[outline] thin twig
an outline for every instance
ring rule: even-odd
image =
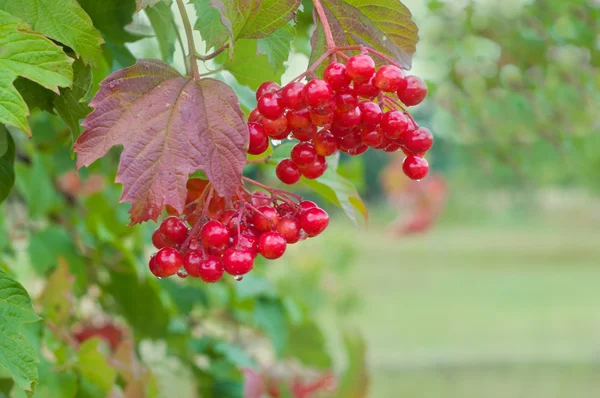
[[[182,0],[176,0],[178,7],[180,13],[182,18],[188,46],[188,53],[187,57],[190,67],[191,77],[195,80],[199,80],[200,76],[197,63],[195,57],[196,52],[195,47],[193,36],[193,30],[190,23],[185,6]]]

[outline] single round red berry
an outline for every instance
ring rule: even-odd
[[[176,274],[179,269],[183,266],[183,257],[181,253],[175,249],[168,247],[160,249],[153,259],[154,261],[154,271],[152,268],[151,270],[154,275],[160,277],[166,277],[171,276]]]
[[[300,180],[301,175],[301,171],[299,167],[290,159],[282,159],[276,167],[276,174],[280,181],[285,184],[292,185],[296,183]]]
[[[152,237],[152,242],[154,246],[158,249],[169,246],[173,247],[177,246],[171,242],[164,236],[160,230],[160,228],[158,228],[153,232]]]
[[[356,148],[363,143],[362,142],[362,141],[360,133],[354,133],[337,140],[338,146],[338,148],[344,151],[346,151],[351,150]]]
[[[404,74],[401,69],[393,65],[384,65],[377,70],[373,82],[376,87],[385,92],[395,92],[399,90],[405,90],[407,83],[405,80]]]
[[[359,126],[361,122],[361,113],[360,108],[357,107],[352,110],[347,112],[341,113],[336,112],[334,116],[334,123],[342,127],[353,128]]]
[[[220,222],[216,220],[211,220],[203,225],[200,234],[202,243],[206,248],[210,247],[218,249],[223,247],[228,244],[231,236],[230,230],[224,225]]]
[[[359,105],[359,101],[355,94],[351,92],[345,92],[336,94],[335,99],[335,110],[338,112],[348,112],[354,109]]]
[[[317,132],[317,127],[312,124],[308,126],[308,127],[300,129],[295,129],[292,134],[293,138],[294,138],[300,141],[308,141],[312,139],[316,136]]]
[[[255,257],[257,250],[258,240],[260,236],[260,232],[257,236],[244,230],[241,234],[236,236],[233,241],[232,246],[237,249],[244,249],[249,250]]]
[[[409,126],[409,120],[405,114],[400,111],[395,110],[393,111],[389,111],[384,114],[380,125],[382,129],[385,136],[390,139],[393,140],[400,138],[407,130]]]
[[[255,110],[252,110],[248,118],[248,123],[257,122],[261,122],[262,119],[264,119],[257,108],[253,109]]]
[[[279,219],[279,216],[277,212],[273,207],[267,206],[263,206],[256,209],[258,210],[254,212],[252,216],[252,222],[255,228],[263,232],[270,231],[276,227]]]
[[[302,109],[298,110],[287,112],[287,117],[288,127],[293,130],[297,130],[309,128],[312,124],[310,117],[310,111],[307,109]]]
[[[239,249],[229,248],[223,253],[222,262],[225,271],[229,274],[234,276],[243,275],[251,271],[253,267],[254,261],[254,257],[251,251],[246,249]]]
[[[358,156],[366,152],[369,148],[370,147],[364,144],[362,144],[357,147],[349,150],[346,153],[351,156]]]
[[[313,237],[318,235],[324,231],[327,227],[329,223],[329,217],[327,213],[323,209],[317,208],[311,208],[302,213],[300,220],[300,226],[306,233],[309,237]]]
[[[328,164],[324,156],[317,156],[315,161],[312,163],[303,167],[302,169],[302,174],[305,178],[310,179],[316,179],[320,177],[324,174],[327,169]]]
[[[428,162],[424,158],[412,155],[406,157],[403,162],[402,168],[405,175],[411,179],[415,180],[419,180],[423,178],[427,175],[429,168]]]
[[[302,142],[295,145],[292,149],[290,153],[291,159],[297,165],[301,168],[307,165],[312,163],[316,160],[317,154],[315,148],[311,143]]]
[[[373,79],[372,77],[369,81],[363,83],[355,82],[353,86],[355,92],[359,97],[372,99],[377,97],[381,92],[378,88],[374,86]]]
[[[352,57],[347,61],[346,68],[346,72],[351,79],[356,82],[366,82],[372,77],[375,72],[375,64],[372,58],[365,54],[360,54]]]
[[[276,119],[283,115],[285,108],[282,103],[281,98],[278,94],[274,93],[265,93],[258,101],[257,107],[263,117],[270,119]]]
[[[165,219],[161,224],[159,228],[160,231],[166,240],[164,242],[172,242],[176,244],[181,244],[187,239],[189,230],[184,221],[178,217],[172,216]]]
[[[334,135],[328,130],[320,130],[313,140],[313,144],[315,148],[316,154],[324,157],[333,155],[338,150],[337,141]]]
[[[266,135],[272,138],[280,137],[285,134],[287,137],[288,131],[288,127],[287,116],[284,114],[278,118],[273,120],[265,118],[262,122],[263,127]]]
[[[224,271],[220,258],[216,256],[207,256],[205,259],[201,250],[190,250],[184,257],[184,267],[188,274],[193,277],[198,277],[205,281],[205,282],[212,283],[220,280],[223,275]]]
[[[270,231],[272,232],[266,232],[262,234],[258,242],[258,252],[264,257],[271,260],[279,258],[284,254],[287,246],[286,240],[284,236],[278,232]]]
[[[364,101],[359,104],[359,108],[361,112],[361,125],[367,128],[372,129],[378,126],[382,119],[383,113],[380,107],[377,103],[370,101]]]
[[[280,219],[277,226],[277,230],[285,239],[288,244],[292,244],[298,242],[300,235],[300,225],[298,220],[295,217],[287,216]]]
[[[351,82],[351,78],[347,75],[346,70],[346,66],[341,63],[335,62],[328,65],[325,69],[323,73],[323,78],[326,82],[330,84],[333,89],[337,91],[344,88],[348,87]]]
[[[269,145],[269,141],[265,131],[262,125],[257,123],[248,123],[249,136],[249,140],[248,153],[254,155],[258,155],[266,151]]]
[[[422,127],[414,130],[409,130],[403,134],[402,139],[404,145],[406,149],[414,154],[418,154],[426,152],[432,147],[433,143],[433,136],[429,129]]]
[[[390,142],[383,150],[388,153],[397,152],[401,147],[401,145],[397,143],[393,142]]]
[[[317,110],[311,109],[310,112],[310,116],[312,124],[316,126],[323,126],[331,124],[333,122],[334,114],[333,112],[328,113],[324,114],[319,113]]]
[[[281,94],[281,98],[284,106],[288,108],[288,109],[297,110],[305,107],[304,95],[303,92],[305,85],[300,82],[294,82],[287,85],[282,89]]]
[[[258,88],[256,92],[256,100],[258,101],[264,94],[269,93],[273,93],[279,90],[280,89],[280,85],[274,82],[270,82],[269,81],[262,83]]]
[[[360,134],[362,143],[370,147],[376,147],[380,145],[383,141],[383,135],[381,131],[377,129],[371,130],[362,130]]]
[[[314,108],[322,108],[333,101],[334,96],[332,87],[328,83],[323,80],[315,79],[306,84],[304,91],[304,98],[307,106]]]
[[[398,90],[397,94],[399,99],[407,106],[412,106],[420,104],[426,97],[428,92],[427,86],[423,80],[416,76],[411,75],[405,78],[406,82],[406,86],[404,89]]]
[[[305,211],[312,208],[318,208],[317,204],[315,202],[308,200],[302,200],[298,204],[302,211]]]

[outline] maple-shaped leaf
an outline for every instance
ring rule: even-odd
[[[188,175],[198,170],[203,170],[220,196],[232,196],[241,184],[241,178],[248,142],[247,126],[236,95],[230,87],[220,81],[207,78],[196,81],[180,74],[172,67],[160,60],[139,60],[135,65],[111,74],[100,85],[100,89],[90,104],[95,110],[82,122],[85,130],[75,143],[74,150],[78,153],[77,167],[87,166],[105,155],[112,146],[120,145],[124,146],[116,180],[124,185],[121,201],[133,203],[130,211],[132,224],[150,220],[156,220],[164,205],[170,205],[182,213],[187,193],[186,186]]]

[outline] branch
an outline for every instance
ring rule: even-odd
[[[190,65],[191,77],[195,80],[199,80],[200,78],[198,67],[195,57],[196,52],[195,47],[193,36],[193,31],[186,11],[185,6],[182,0],[176,0],[182,19],[186,36],[188,47],[188,53],[187,58]]]
[[[216,57],[220,54],[226,49],[227,49],[229,45],[229,41],[228,41],[219,48],[211,53],[208,54],[203,56],[198,53],[195,53],[195,58],[202,61],[207,61],[212,59]]]

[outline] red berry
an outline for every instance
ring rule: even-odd
[[[249,136],[249,140],[248,153],[254,155],[258,155],[266,151],[269,145],[269,141],[264,129],[262,125],[257,123],[248,123]]]
[[[397,152],[401,147],[401,145],[393,142],[390,142],[383,150],[388,153]]]
[[[232,246],[238,249],[244,249],[248,250],[255,256],[257,252],[257,248],[258,240],[260,236],[260,233],[257,235],[244,231],[241,234],[236,236],[233,241]]]
[[[345,127],[340,126],[336,124],[331,126],[330,131],[336,138],[343,138],[356,132],[355,131],[355,130],[351,128]]]
[[[287,113],[287,117],[288,127],[293,130],[308,129],[312,124],[310,117],[310,113],[308,109],[301,109],[299,110],[291,111]]]
[[[262,191],[258,191],[253,193],[250,199],[250,203],[255,207],[266,206],[270,205],[272,201],[271,196],[267,193]]]
[[[303,201],[299,202],[299,207],[303,210],[301,211],[305,211],[312,208],[318,208],[317,204],[315,202],[308,200],[301,200]]]
[[[342,113],[344,112],[348,112],[354,109],[358,106],[359,101],[355,94],[351,92],[340,93],[336,94],[335,99],[335,110]]]
[[[342,127],[353,128],[359,126],[361,121],[361,110],[357,107],[352,110],[347,112],[341,113],[336,112],[334,116],[334,123]]]
[[[328,130],[320,130],[313,140],[313,144],[315,148],[316,154],[324,157],[333,155],[338,149],[337,145],[337,141],[334,135]]]
[[[302,82],[294,82],[287,85],[282,89],[281,94],[282,101],[284,106],[288,108],[293,110],[297,110],[305,107],[305,104],[303,90],[305,86]]]
[[[183,220],[174,216],[164,219],[159,228],[160,232],[164,237],[166,242],[171,242],[175,244],[181,244],[187,239],[188,235],[188,228]]]
[[[371,129],[376,127],[381,121],[383,116],[383,113],[380,107],[377,103],[370,101],[364,101],[359,104],[359,108],[361,112],[361,122],[362,126],[366,127]]]
[[[276,167],[276,174],[280,181],[286,184],[291,185],[297,183],[300,179],[301,175],[301,171],[297,165],[290,159],[283,159]]]
[[[401,69],[393,65],[384,65],[377,71],[373,82],[376,87],[385,92],[394,92],[405,89],[407,84],[404,77],[404,74]]]
[[[269,93],[273,93],[279,90],[280,89],[280,85],[274,82],[269,82],[269,81],[261,84],[258,88],[256,92],[256,100],[258,101],[264,94]]]
[[[279,258],[285,253],[286,248],[287,244],[286,240],[284,236],[278,232],[271,231],[273,232],[266,232],[262,234],[258,242],[258,252],[264,257],[271,260]]]
[[[292,244],[297,242],[300,237],[300,226],[299,222],[295,217],[287,216],[280,219],[277,226],[277,230],[285,239],[288,244]]]
[[[263,117],[270,119],[276,119],[283,115],[285,108],[282,103],[281,98],[278,94],[274,93],[266,93],[262,95],[258,101],[257,107]]]
[[[346,72],[351,79],[356,82],[366,82],[372,77],[375,72],[375,64],[372,58],[365,54],[360,54],[352,57],[347,61],[346,68]]]
[[[312,163],[316,160],[317,154],[315,148],[311,143],[301,142],[293,147],[290,154],[292,161],[301,168],[307,165]]]
[[[369,148],[370,147],[364,144],[362,144],[357,147],[353,149],[348,150],[346,153],[351,156],[358,156],[366,152]]]
[[[347,136],[339,139],[337,140],[339,149],[346,151],[351,150],[356,148],[360,145],[362,144],[361,136],[360,133],[354,133],[352,134]]]
[[[385,136],[390,139],[394,140],[399,138],[405,133],[409,126],[409,120],[405,114],[400,111],[395,110],[393,111],[389,111],[384,114],[381,123],[381,127]]]
[[[322,108],[333,101],[333,89],[328,83],[323,80],[315,79],[306,84],[304,91],[304,98],[307,106],[314,108]]]
[[[209,284],[220,280],[223,275],[224,271],[220,258],[216,256],[209,256],[205,258],[200,250],[192,250],[186,254],[184,258],[184,267],[188,274],[193,277],[198,277]]]
[[[402,168],[405,175],[411,179],[415,180],[419,180],[423,178],[427,175],[429,168],[428,162],[424,158],[412,155],[406,157],[403,162]]]
[[[362,130],[360,134],[362,143],[371,147],[376,147],[380,145],[383,141],[383,135],[381,131],[377,129],[371,130]]]
[[[416,76],[406,76],[406,88],[399,90],[397,94],[399,99],[407,106],[412,106],[417,105],[423,101],[427,95],[428,90],[425,82]]]
[[[333,89],[337,91],[344,88],[348,87],[352,79],[347,75],[346,70],[346,66],[341,63],[336,62],[328,65],[325,69],[323,73],[323,78],[326,82],[330,84]]]
[[[302,174],[305,178],[310,179],[316,179],[323,175],[327,169],[328,165],[326,159],[322,156],[317,156],[316,160],[312,163],[303,167],[302,170]]]
[[[319,208],[311,208],[302,213],[300,220],[300,225],[302,229],[306,232],[309,237],[313,237],[318,235],[326,229],[329,223],[329,217],[327,213],[323,210]]]
[[[326,115],[334,112],[335,110],[335,101],[332,100],[332,101],[328,103],[324,106],[319,108],[311,108],[311,111],[317,114],[322,115]]]
[[[310,112],[310,116],[312,124],[316,126],[324,126],[332,123],[333,121],[334,113],[332,112],[324,114],[319,113],[319,112],[311,108]]]
[[[230,230],[224,225],[220,222],[216,220],[212,220],[205,223],[202,227],[200,234],[202,243],[206,248],[210,247],[218,249],[223,247],[228,244],[231,236]]]
[[[361,83],[355,82],[353,86],[356,94],[360,97],[372,99],[377,97],[380,93],[380,91],[376,86],[375,88],[373,81],[373,77],[367,82]]]
[[[169,246],[177,246],[171,242],[160,232],[160,228],[157,228],[152,235],[152,242],[154,246],[158,249]]]
[[[180,252],[173,248],[166,247],[159,250],[157,254],[153,257],[154,265],[152,270],[152,263],[151,265],[151,271],[155,276],[160,277],[167,277],[176,274],[179,269],[183,266],[183,257]]]
[[[248,118],[248,122],[250,123],[255,122],[261,122],[261,121],[263,118],[258,109],[259,108],[255,108],[250,114]]]
[[[278,118],[273,120],[265,118],[262,122],[263,127],[266,135],[273,138],[279,137],[285,134],[287,137],[288,131],[288,124],[286,115],[284,114]]]
[[[228,248],[224,253],[222,259],[222,264],[225,270],[228,274],[236,276],[245,274],[252,270],[254,261],[254,257],[251,251],[246,249],[238,249]]]
[[[269,206],[263,206],[256,209],[259,211],[255,211],[252,216],[252,222],[255,228],[263,232],[269,231],[276,227],[279,219],[279,215],[275,209]]]
[[[312,124],[307,127],[302,129],[295,129],[292,135],[294,136],[292,137],[300,141],[308,141],[314,138],[317,133],[317,127]]]
[[[406,149],[414,154],[418,154],[426,152],[432,147],[433,143],[433,138],[432,134],[429,129],[421,127],[415,130],[408,130],[402,137],[403,143]]]

